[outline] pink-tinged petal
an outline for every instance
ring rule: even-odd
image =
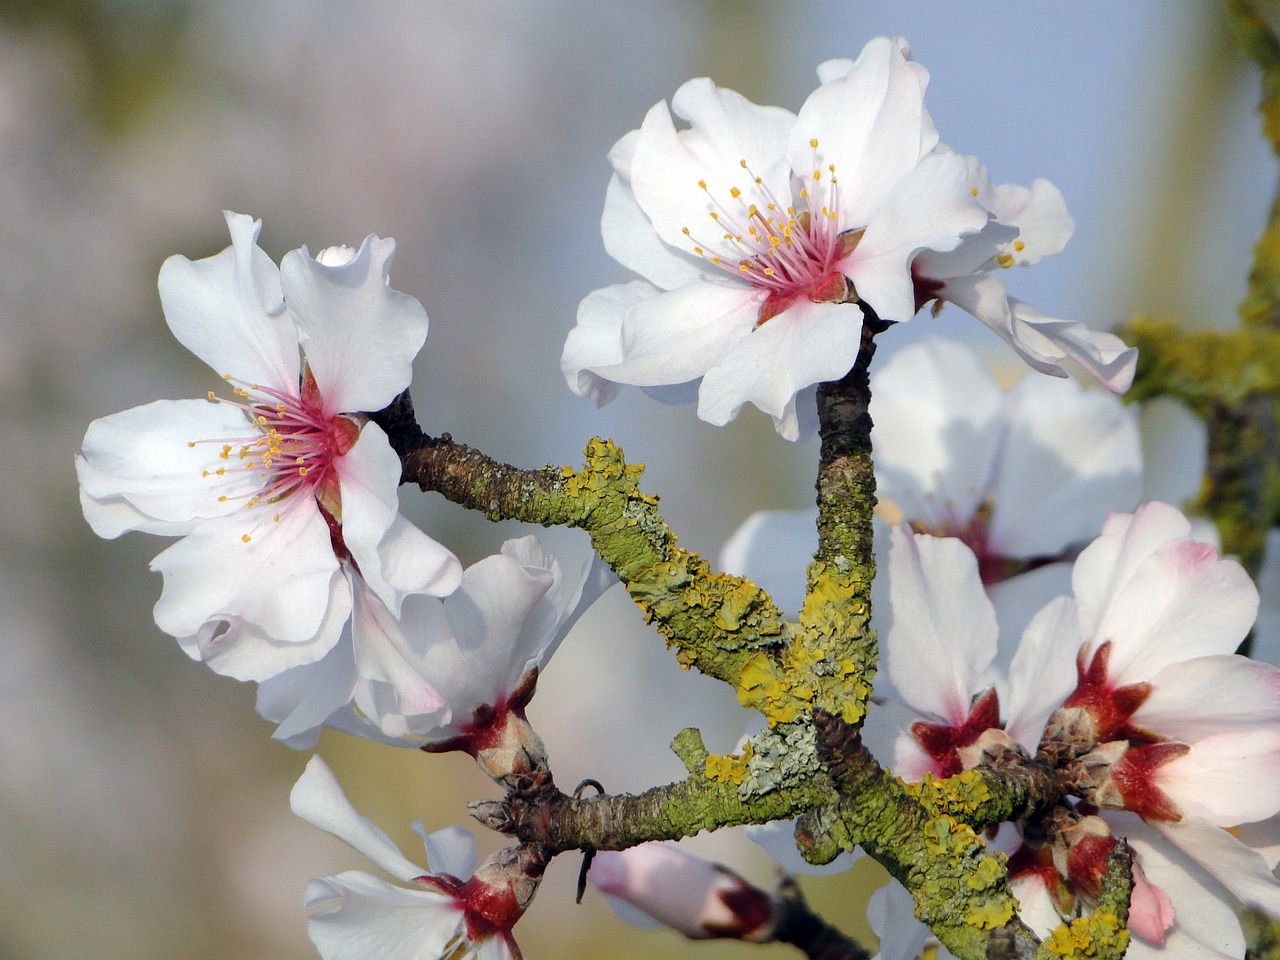
[[[1174,925],[1165,931],[1163,948],[1159,950],[1142,940],[1131,941],[1130,950],[1143,947],[1151,957],[1243,957],[1245,943],[1235,908],[1219,884],[1201,866],[1134,814],[1106,812],[1104,816],[1114,835],[1124,837],[1134,850],[1135,860],[1149,883],[1163,891],[1171,901],[1174,912]]]
[[[904,525],[894,529],[888,563],[893,623],[887,632],[886,655],[888,672],[902,699],[916,708],[956,725],[968,717],[973,697],[985,689],[984,675],[996,652],[997,627],[993,610],[984,593],[973,553],[961,541],[912,534]]]
[[[646,843],[621,851],[600,851],[593,860],[588,877],[601,892],[623,899],[660,922],[692,939],[727,936],[750,941],[766,936],[773,926],[774,908],[769,896],[726,868],[694,856],[672,843]]]
[[[361,712],[375,721],[386,736],[403,737],[410,732],[404,717],[448,718],[450,706],[440,692],[419,670],[410,643],[402,632],[401,625],[379,599],[357,577],[353,591],[352,648],[357,671],[364,685],[384,687],[383,702],[377,706],[356,699]],[[431,643],[432,637],[415,637],[417,644]]]
[[[1237,561],[1219,559],[1215,550],[1207,544],[1188,539],[1176,540],[1161,547],[1114,590],[1092,630],[1088,629],[1095,611],[1085,609],[1085,600],[1077,585],[1084,634],[1094,647],[1107,640],[1113,640],[1108,676],[1115,685],[1149,679],[1170,663],[1204,656],[1225,654],[1235,650],[1255,619],[1259,597],[1251,580]]]
[[[999,652],[997,662],[1005,672],[1019,645],[1020,639],[1033,618],[1051,601],[1071,593],[1071,563],[1065,561],[1045,565],[1003,580],[985,585],[987,594],[995,610],[1000,630]],[[1006,698],[1002,695],[1001,702],[1006,703]]]
[[[853,366],[859,348],[863,314],[855,304],[815,303],[801,299],[733,345],[725,357],[707,371],[699,395],[699,418],[721,426],[734,418],[743,404],[749,401],[773,417],[782,437],[797,440],[799,433],[793,410],[797,392],[815,383],[839,379]]]
[[[790,114],[777,108],[758,107],[731,91],[719,89],[705,79],[686,82],[673,99],[707,125],[678,133],[665,103],[657,103],[644,118],[632,155],[630,183],[638,204],[651,221],[659,238],[680,250],[692,252],[696,245],[732,258],[734,250],[721,238],[725,228],[709,215],[720,210],[720,204],[733,203],[730,189],[753,190],[753,176],[760,176],[775,195],[789,198],[789,175],[782,157],[783,138],[771,132],[780,124],[789,122]],[[752,170],[743,169],[741,161],[745,159]]]
[[[1186,503],[1197,495],[1207,462],[1207,432],[1204,422],[1181,403],[1169,397],[1158,397],[1143,402],[1139,422],[1144,466],[1143,487],[1139,500],[1143,502],[1157,500],[1178,506]]]
[[[420,960],[445,956],[451,943],[460,933],[464,920],[461,903],[448,895],[424,888],[405,889],[356,871],[348,871],[336,876],[312,879],[307,889],[305,902],[306,906],[333,905],[308,919],[308,933],[323,960]]]
[[[1100,535],[1078,557],[1073,576],[1073,587],[1082,609],[1082,628],[1087,636],[1096,631],[1097,623],[1118,589],[1131,578],[1140,566],[1161,547],[1191,535],[1191,524],[1181,512],[1165,503],[1152,502],[1141,505],[1131,514],[1114,512],[1104,522]]]
[[[1225,733],[1204,738],[1192,745],[1189,752],[1155,768],[1151,775],[1155,785],[1180,805],[1188,816],[1201,818],[1222,827],[1262,820],[1280,811],[1280,732],[1256,730]]]
[[[99,536],[113,538],[133,529],[161,535],[181,535],[189,531],[191,521],[219,517],[243,509],[244,502],[263,484],[259,474],[237,468],[238,461],[221,459],[222,444],[199,441],[242,436],[253,431],[240,409],[203,400],[156,401],[97,420],[88,427],[76,465],[85,517]]]
[[[1136,407],[1127,408],[1111,394],[1097,390],[1084,390],[1077,382],[1026,375],[1003,395],[1007,428],[994,482],[994,509],[989,530],[992,550],[1013,558],[1057,555],[1065,545],[1089,540],[1111,510],[1131,508],[1140,493],[1142,466]]]
[[[423,868],[408,860],[386,834],[355,810],[345,795],[332,772],[318,755],[312,757],[290,793],[291,810],[298,816],[350,845],[397,879],[409,881],[424,874]]]
[[[601,224],[601,231],[606,251],[617,261],[663,290],[674,289],[699,279],[703,272],[702,261],[676,251],[660,240],[647,216],[640,207],[628,183],[615,173],[608,185]]]
[[[995,332],[1005,338],[1028,364],[1041,372],[1056,373],[1061,370],[1059,365],[1065,358],[1076,362],[1103,386],[1117,394],[1125,392],[1131,384],[1136,366],[1137,349],[1128,347],[1114,334],[1092,330],[1082,323],[1053,318],[1018,300],[1010,297],[1011,327],[1007,332],[993,327]]]
[[[1029,187],[1013,184],[1004,184],[994,187],[984,201],[999,222],[1017,227],[1020,246],[1008,250],[1017,265],[1031,265],[1045,257],[1060,252],[1074,233],[1075,224],[1068,212],[1064,198],[1056,186],[1042,178],[1036,178]]]
[[[871,411],[879,497],[894,500],[907,519],[949,529],[968,524],[987,495],[1000,442],[998,421],[1001,405],[1000,391],[973,351],[962,344],[930,338],[895,351],[872,375]]]
[[[1042,877],[1033,874],[1013,879],[1010,884],[1010,889],[1019,902],[1019,918],[1024,922],[1039,936],[1046,937],[1063,921],[1056,909],[1054,902]]]
[[[383,408],[410,384],[412,361],[425,341],[428,326],[427,315],[418,300],[390,288],[387,275],[395,252],[395,241],[370,235],[347,262],[324,264],[310,256],[305,247],[286,254],[281,263],[280,275],[289,312],[296,320],[307,361],[319,389],[327,416],[342,412],[373,411]]]
[[[1017,742],[1034,752],[1039,743],[1045,722],[1075,688],[1077,677],[1075,666],[1080,639],[1075,602],[1069,597],[1062,596],[1052,601],[1033,617],[1025,631],[1010,664],[1008,697],[1005,702],[1006,730]]]
[[[827,875],[847,871],[863,855],[860,848],[852,852],[842,852],[828,864],[816,865],[804,860],[796,845],[795,832],[796,820],[772,821],[766,824],[748,825],[744,828],[747,838],[772,858],[785,873],[793,875]]]
[[[1168,664],[1151,678],[1152,691],[1131,718],[1133,726],[1157,732],[1164,737],[1188,743],[1216,734],[1262,728],[1280,730],[1280,670],[1269,664],[1228,654],[1196,658]]]
[[[1185,817],[1179,822],[1159,822],[1152,824],[1163,836],[1183,851],[1246,905],[1253,906],[1274,917],[1280,917],[1280,883],[1270,870],[1261,854],[1242,843],[1225,830],[1197,817]]]
[[[767,293],[747,285],[731,282],[699,282],[635,303],[625,313],[622,326],[623,359],[617,363],[593,367],[591,373],[614,382],[646,386],[682,383],[702,376],[736,344],[749,334],[757,321],[759,308]]]
[[[470,831],[462,827],[452,826],[426,834],[421,823],[414,823],[411,828],[423,839],[428,865],[434,874],[446,874],[461,879],[469,878],[475,871],[478,861],[474,839]]]
[[[223,518],[205,521],[154,559],[151,568],[164,576],[164,589],[154,611],[159,628],[177,637],[195,636],[206,624],[234,616],[257,626],[268,636],[284,643],[307,643],[316,633],[325,615],[331,581],[338,568],[326,524],[313,499],[305,498],[296,503],[266,504]],[[310,659],[318,659],[325,651],[320,649]]]
[[[158,286],[165,317],[175,337],[220,376],[231,375],[246,382],[286,389],[297,383],[300,366],[297,331],[291,317],[284,310],[279,273],[274,263],[256,244],[262,222],[229,212],[225,213],[233,244],[217,255],[194,262],[182,256],[170,256],[161,267]]]
[[[916,313],[916,291],[910,268],[914,256],[924,249],[954,250],[965,235],[977,233],[988,223],[988,215],[973,197],[968,186],[964,159],[954,154],[932,154],[900,178],[878,206],[859,244],[842,266],[861,299],[869,304],[883,320],[907,321]]]
[[[894,186],[935,145],[925,140],[925,131],[931,126],[922,103],[928,76],[923,67],[907,60],[897,41],[883,36],[870,41],[846,73],[822,85],[807,98],[797,117],[786,152],[791,166],[800,179],[810,180],[815,171],[829,178],[832,165],[838,182],[838,202],[832,204],[839,214],[839,230],[862,228],[872,221]]]
[[[785,612],[797,614],[803,604],[805,585],[803,572],[817,549],[816,508],[793,511],[760,511],[753,514],[738,528],[722,548],[719,560],[720,568],[728,573],[749,578],[771,595],[776,605]]]
[[[888,765],[895,775],[910,783],[922,781],[926,775],[936,778],[941,778],[949,775],[942,763],[924,751],[917,740],[909,732],[899,731],[895,739]]]
[[[1175,912],[1168,894],[1146,878],[1139,864],[1135,864],[1133,870],[1133,887],[1131,895],[1128,924],[1131,933],[1153,944],[1163,944],[1166,932],[1174,922]]]
[[[598,407],[615,399],[622,386],[594,373],[593,368],[609,366],[623,361],[622,324],[627,311],[632,305],[656,296],[660,291],[646,281],[634,281],[627,284],[614,285],[594,291],[581,301],[578,309],[576,325],[568,334],[561,359],[561,369],[571,390],[580,395],[595,400]]]
[[[271,736],[295,749],[312,749],[318,740],[320,729],[332,715],[350,703],[359,680],[350,642],[339,642],[323,658],[313,663],[293,668],[259,682],[255,707],[259,715],[279,725]]]

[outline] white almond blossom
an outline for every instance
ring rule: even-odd
[[[313,746],[322,725],[402,746],[459,749],[475,753],[500,741],[509,718],[522,719],[539,674],[581,615],[617,578],[594,552],[577,577],[565,577],[557,560],[544,552],[534,536],[505,541],[500,551],[463,570],[460,587],[443,600],[421,594],[406,598],[399,621],[385,615],[385,607],[374,607],[365,630],[383,641],[369,648],[341,642],[320,662],[295,668],[259,685],[258,711],[280,725],[274,736],[296,747]],[[358,605],[355,623],[359,628],[363,613]]]
[[[492,856],[477,869],[477,854],[469,831],[454,826],[427,835],[419,823],[413,828],[423,839],[431,872],[406,859],[389,837],[352,807],[329,768],[315,755],[292,790],[290,800],[294,813],[352,846],[405,886],[397,885],[356,870],[310,880],[306,891],[305,906],[321,908],[308,919],[308,933],[324,960],[518,960],[522,956],[510,932],[536,891],[537,877],[528,874],[511,847]]]
[[[797,411],[797,394],[822,381],[837,380],[851,368],[859,348],[865,304],[884,320],[908,321],[917,309],[911,262],[921,250],[951,250],[988,223],[988,213],[971,193],[964,158],[935,150],[939,136],[922,102],[928,72],[908,58],[904,42],[883,37],[870,41],[856,60],[830,60],[819,67],[820,86],[795,115],[780,108],[759,106],[703,78],[683,84],[671,101],[651,108],[640,129],[625,135],[609,154],[615,173],[608,190],[602,224],[605,246],[613,257],[645,279],[595,292],[584,301],[561,362],[571,389],[604,403],[625,383],[665,391],[698,380],[698,416],[713,424],[725,424],[749,401],[773,417],[780,435],[793,440],[814,429],[812,410]],[[671,112],[690,125],[678,131]]]
[[[257,681],[323,657],[337,642],[354,608],[377,605],[396,615],[407,594],[446,594],[457,586],[461,570],[457,558],[398,514],[399,461],[382,430],[361,412],[382,409],[408,386],[413,358],[427,335],[427,316],[418,302],[387,284],[395,241],[369,236],[356,252],[342,247],[313,259],[304,248],[286,254],[279,269],[256,244],[261,222],[228,212],[232,246],[205,260],[169,257],[160,272],[159,291],[167,322],[175,337],[212,368],[235,399],[162,400],[101,419],[89,426],[77,464],[84,514],[97,534],[111,539],[132,530],[180,538],[151,563],[165,580],[154,614],[160,628],[176,637],[186,652],[221,674]]]

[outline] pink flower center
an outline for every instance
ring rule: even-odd
[[[233,385],[233,391],[240,401],[223,400],[210,391],[210,401],[231,404],[243,410],[254,431],[244,436],[191,441],[188,445],[221,444],[220,458],[228,465],[203,472],[204,477],[223,477],[234,470],[255,474],[261,483],[253,493],[242,496],[248,509],[263,503],[278,504],[310,495],[315,497],[331,526],[341,521],[341,504],[337,461],[354,446],[361,428],[358,422],[344,415],[326,416],[318,386],[307,367],[300,389],[293,391],[246,383],[228,375],[223,378]],[[236,499],[223,495],[218,498],[221,503]]]
[[[833,163],[824,170],[817,162],[817,139],[809,141],[814,151],[814,169],[809,179],[798,182],[795,191],[798,204],[781,201],[750,168],[745,158],[739,163],[750,180],[745,189],[731,185],[727,204],[713,196],[704,179],[697,184],[710,197],[713,208],[708,215],[721,234],[718,240],[702,242],[686,227],[682,232],[694,242],[693,252],[714,265],[767,293],[760,308],[758,325],[778,315],[801,297],[817,302],[840,302],[851,298],[853,290],[839,268],[860,241],[862,231],[838,231],[839,190]]]

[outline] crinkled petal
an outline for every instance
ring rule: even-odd
[[[893,500],[910,520],[920,520],[931,526],[966,525],[988,493],[999,444],[1000,391],[973,351],[959,343],[931,338],[895,351],[873,375],[871,408],[878,496]]]
[[[332,772],[317,754],[309,760],[303,773],[290,792],[291,810],[301,818],[344,841],[397,879],[408,881],[425,874],[424,869],[408,860],[386,834],[355,810],[345,795]],[[309,905],[314,905],[314,899],[308,896]]]
[[[295,749],[312,749],[318,740],[320,729],[333,714],[349,704],[356,688],[358,678],[351,643],[344,641],[338,643],[321,659],[313,663],[293,668],[260,682],[257,689],[256,708],[259,715],[279,724],[271,736]]]
[[[1077,363],[1103,386],[1117,394],[1125,392],[1131,384],[1136,366],[1137,350],[1127,346],[1114,334],[1093,330],[1081,323],[1053,318],[1014,298],[1009,298],[1011,325],[1007,332],[993,327],[1033,368],[1045,373],[1058,373],[1062,359],[1069,359]]]
[[[1140,493],[1142,466],[1136,407],[1126,408],[1111,394],[1096,390],[1084,390],[1075,381],[1026,376],[1004,394],[1006,433],[994,480],[994,508],[989,529],[990,545],[1001,555],[1017,557],[1053,556],[1070,544],[1089,540],[1111,511],[1131,508]]]
[[[965,235],[977,233],[988,223],[988,215],[970,193],[964,159],[954,154],[932,154],[900,178],[878,206],[861,240],[841,266],[862,300],[868,303],[883,320],[907,321],[916,313],[915,284],[909,267],[920,250],[954,250]]]
[[[1219,733],[1261,728],[1280,729],[1280,669],[1268,664],[1234,655],[1200,657],[1168,664],[1151,678],[1152,691],[1131,718],[1134,726],[1158,732],[1161,736],[1188,743]]]
[[[252,431],[242,412],[234,407],[201,400],[159,401],[96,420],[88,427],[76,465],[85,517],[99,536],[113,538],[133,529],[161,535],[183,535],[191,530],[191,521],[219,517],[243,509],[244,502],[263,484],[260,476],[220,457],[223,445],[204,441],[245,436]]]
[[[308,364],[318,386],[327,416],[343,412],[376,411],[386,406],[410,384],[412,361],[426,340],[428,323],[425,311],[416,299],[390,288],[387,275],[395,252],[395,240],[368,236],[354,256],[345,262],[328,264],[312,258],[304,248],[287,253],[281,263],[280,274],[287,305],[296,322]]]
[[[312,879],[306,891],[306,906],[314,906],[338,901],[335,906],[311,916],[308,921],[308,933],[323,960],[433,960],[448,954],[451,941],[460,934],[464,919],[461,903],[448,895],[427,889],[404,889],[358,871],[348,871],[335,876]]]
[[[279,271],[271,260],[256,244],[262,223],[247,216],[225,212],[233,244],[215,256],[195,261],[177,255],[169,257],[161,267],[158,286],[166,321],[176,338],[220,376],[232,376],[244,381],[284,390],[297,385],[300,368],[298,333],[291,316],[284,311]]]
[[[766,292],[741,283],[700,281],[632,304],[625,313],[622,326],[622,361],[594,367],[589,371],[610,381],[645,386],[681,383],[700,377],[721,360],[732,347],[747,336],[755,325]]]
[[[197,634],[206,623],[235,616],[259,627],[267,636],[288,643],[305,643],[315,635],[326,612],[331,581],[339,566],[330,542],[329,530],[313,498],[303,497],[295,503],[258,505],[227,517],[204,521],[153,560],[152,569],[164,575],[164,589],[154,611],[159,628],[179,638]]]
[[[698,280],[703,274],[703,262],[687,254],[678,252],[660,240],[648,217],[640,207],[629,184],[615,173],[608,185],[601,224],[601,229],[605,250],[618,262],[663,290],[670,290]]]
[[[859,348],[863,316],[859,307],[851,304],[815,303],[802,299],[749,333],[729,350],[726,356],[705,373],[700,394],[698,414],[701,419],[721,426],[731,420],[746,401],[772,416],[785,439],[798,440],[799,432],[793,416],[796,392],[812,384],[839,379],[853,366]],[[780,429],[785,422],[791,429]]]
[[[595,400],[599,407],[615,399],[622,386],[596,374],[592,368],[609,366],[623,361],[622,326],[627,310],[636,303],[656,296],[661,291],[646,281],[634,281],[627,284],[618,284],[594,291],[581,301],[578,309],[576,325],[567,336],[561,360],[561,369],[571,390],[580,395]]]
[[[1193,744],[1189,752],[1157,767],[1152,775],[1154,783],[1181,806],[1186,814],[1203,819],[1222,827],[1262,820],[1280,812],[1280,734],[1272,730],[1255,729],[1224,733],[1206,737]],[[1236,785],[1235,789],[1224,789],[1224,785]]]
[[[893,622],[887,633],[888,673],[902,698],[916,708],[956,725],[968,717],[972,698],[985,688],[984,675],[996,652],[997,628],[993,610],[983,591],[975,557],[961,541],[913,534],[905,525],[894,528],[888,562]]]
[[[775,604],[786,613],[797,614],[803,604],[805,587],[804,571],[817,548],[816,507],[797,511],[760,511],[752,514],[731,536],[722,549],[719,560],[720,567],[727,573],[747,577],[772,596]]]
[[[875,219],[894,185],[935,145],[936,135],[922,103],[928,75],[922,66],[906,59],[900,44],[890,37],[872,39],[843,74],[828,68],[829,79],[807,98],[799,113],[789,139],[787,156],[793,170],[801,179],[809,179],[815,170],[827,176],[831,165],[838,180],[838,226],[841,231],[864,227]]]

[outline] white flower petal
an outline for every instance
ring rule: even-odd
[[[201,400],[161,400],[96,420],[88,427],[76,464],[85,516],[97,535],[113,539],[129,529],[158,534],[181,535],[189,531],[191,521],[223,516],[243,509],[244,502],[263,484],[259,474],[240,468],[238,461],[221,459],[222,444],[199,441],[249,435],[253,431],[242,412],[234,407]]]
[[[891,189],[934,145],[926,135],[932,127],[922,104],[928,74],[923,67],[906,59],[898,43],[887,36],[870,40],[846,72],[822,84],[803,104],[791,133],[787,154],[794,173],[806,180],[816,170],[829,177],[832,164],[839,189],[839,230],[862,228],[872,221]]]
[[[1009,697],[1003,702],[1006,732],[1030,751],[1036,751],[1046,721],[1074,689],[1077,681],[1076,660],[1080,639],[1075,602],[1069,597],[1062,596],[1052,601],[1030,621],[1009,667]]]
[[[1059,365],[1062,360],[1069,359],[1079,364],[1102,385],[1116,394],[1123,393],[1131,384],[1136,366],[1137,350],[1126,346],[1117,336],[1106,332],[1092,330],[1081,323],[1053,318],[1018,300],[1010,297],[1011,327],[1006,331],[993,327],[1032,367],[1042,372],[1055,373],[1061,370]]]
[[[388,273],[395,251],[395,241],[370,235],[353,258],[342,264],[326,265],[310,257],[305,248],[287,253],[281,262],[280,275],[289,311],[296,321],[307,362],[318,385],[327,416],[343,412],[374,411],[383,408],[410,384],[412,361],[426,340],[428,323],[426,314],[419,301],[388,286]]]
[[[177,339],[218,374],[282,389],[297,384],[300,367],[297,332],[291,317],[285,313],[278,269],[256,243],[262,222],[227,211],[226,217],[233,244],[215,256],[192,262],[183,256],[171,256],[162,266],[159,278],[159,293],[168,325]]]
[[[785,873],[793,875],[828,875],[846,871],[863,855],[860,848],[853,852],[843,851],[830,863],[823,865],[809,864],[801,855],[796,845],[795,834],[796,820],[777,820],[764,824],[748,825],[744,828],[747,838],[758,846],[775,861]]]
[[[790,430],[781,434],[787,439],[799,439],[798,424],[786,414],[798,391],[812,384],[839,379],[852,368],[859,349],[863,314],[855,304],[815,303],[802,299],[755,329],[728,350],[723,358],[706,372],[700,392],[698,414],[701,419],[721,426],[733,418],[744,403],[751,402],[775,419],[775,427],[791,419]]]
[[[1007,432],[994,480],[994,508],[990,528],[990,541],[998,554],[1016,557],[1053,556],[1065,545],[1089,540],[1110,511],[1130,508],[1139,496],[1142,464],[1136,408],[1126,408],[1111,394],[1097,390],[1084,391],[1075,381],[1025,376],[1003,395]]]
[[[576,324],[567,337],[561,360],[561,369],[571,390],[580,395],[594,400],[601,407],[616,397],[622,386],[596,374],[591,368],[609,366],[623,361],[622,326],[627,310],[634,304],[657,295],[660,291],[646,281],[634,281],[627,284],[618,284],[594,291],[580,302]]]
[[[702,262],[689,255],[678,253],[659,239],[648,217],[640,207],[629,184],[616,173],[608,184],[601,224],[601,231],[606,251],[618,262],[663,290],[670,290],[698,280],[703,274]]]
[[[1280,729],[1280,668],[1232,654],[1194,658],[1168,664],[1151,678],[1152,691],[1131,718],[1136,727],[1159,732],[1161,736],[1191,744],[1212,734],[1261,728]]]
[[[259,682],[255,707],[259,715],[279,724],[271,736],[295,749],[312,749],[317,742],[320,729],[330,717],[350,702],[359,679],[350,642],[337,643],[323,658],[313,663],[289,669]]]
[[[406,731],[402,721],[393,727],[386,724],[388,714],[400,719],[405,716],[448,715],[449,705],[442,695],[417,668],[412,649],[398,622],[376,595],[356,579],[353,591],[353,609],[352,630],[354,659],[359,676],[365,684],[386,685],[386,694],[395,704],[394,709],[383,709],[375,715],[368,704],[357,702],[363,712],[379,723],[383,733],[392,736],[403,735]],[[415,637],[419,645],[432,643],[433,637]]]
[[[748,517],[723,546],[719,560],[720,567],[727,573],[747,577],[772,596],[775,603],[782,611],[797,615],[803,603],[805,587],[804,571],[817,549],[816,508],[794,511],[759,511]]]
[[[434,874],[446,874],[462,880],[469,878],[475,871],[478,861],[474,839],[470,831],[460,826],[450,826],[429,834],[425,833],[421,823],[415,823],[412,828],[423,840],[428,864]]]
[[[331,580],[339,567],[329,540],[329,530],[314,500],[306,496],[295,503],[263,504],[227,517],[205,521],[153,559],[151,567],[164,575],[164,589],[154,611],[159,628],[179,638],[194,635],[207,623],[233,615],[256,625],[269,637],[289,643],[304,643],[315,635],[326,612]]]
[[[1073,234],[1075,226],[1060,190],[1047,180],[1037,177],[1029,187],[1013,184],[1004,184],[994,187],[984,201],[1000,223],[1007,224],[1017,228],[1021,248],[1011,252],[1017,265],[1031,265],[1043,258],[1061,251]]]
[[[1178,401],[1170,397],[1157,397],[1143,402],[1139,420],[1144,468],[1142,491],[1138,499],[1143,502],[1156,500],[1180,506],[1197,496],[1206,467],[1207,455],[1207,432],[1204,422]]]
[[[907,321],[916,313],[915,286],[910,269],[911,261],[920,250],[954,250],[966,234],[975,234],[985,226],[989,217],[970,193],[964,159],[954,154],[932,154],[902,176],[879,205],[862,238],[842,267],[844,272],[852,280],[859,297],[870,305],[883,320]]]
[[[314,878],[307,889],[306,906],[312,906],[338,900],[338,905],[309,917],[307,931],[323,960],[434,960],[447,954],[449,945],[460,932],[464,919],[461,903],[446,895],[429,889],[405,889],[356,871],[349,871],[332,877]]]
[[[295,814],[350,845],[397,879],[409,881],[426,873],[423,868],[407,860],[386,834],[356,811],[345,795],[332,772],[317,754],[312,757],[290,793],[290,807]]]
[[[973,697],[986,689],[985,673],[996,652],[997,627],[993,610],[983,591],[974,555],[961,541],[912,534],[904,525],[893,530],[888,562],[893,622],[887,633],[887,671],[902,699],[921,711],[931,713],[954,725],[967,719]]]
[[[1181,849],[1245,904],[1256,907],[1274,917],[1280,917],[1280,882],[1272,873],[1261,854],[1242,843],[1225,830],[1199,818],[1185,817],[1177,823],[1157,822],[1152,824],[1164,837]]]
[[[1179,804],[1188,815],[1202,818],[1223,827],[1266,819],[1280,811],[1280,732],[1256,729],[1230,732],[1206,737],[1193,744],[1189,752],[1156,768],[1152,775],[1155,784]],[[1223,789],[1228,784],[1238,785],[1236,789]]]
[[[749,334],[756,321],[764,293],[744,284],[699,282],[634,303],[625,314],[622,327],[623,360],[614,364],[594,367],[591,372],[608,380],[643,386],[680,383],[700,377],[736,343]]]

